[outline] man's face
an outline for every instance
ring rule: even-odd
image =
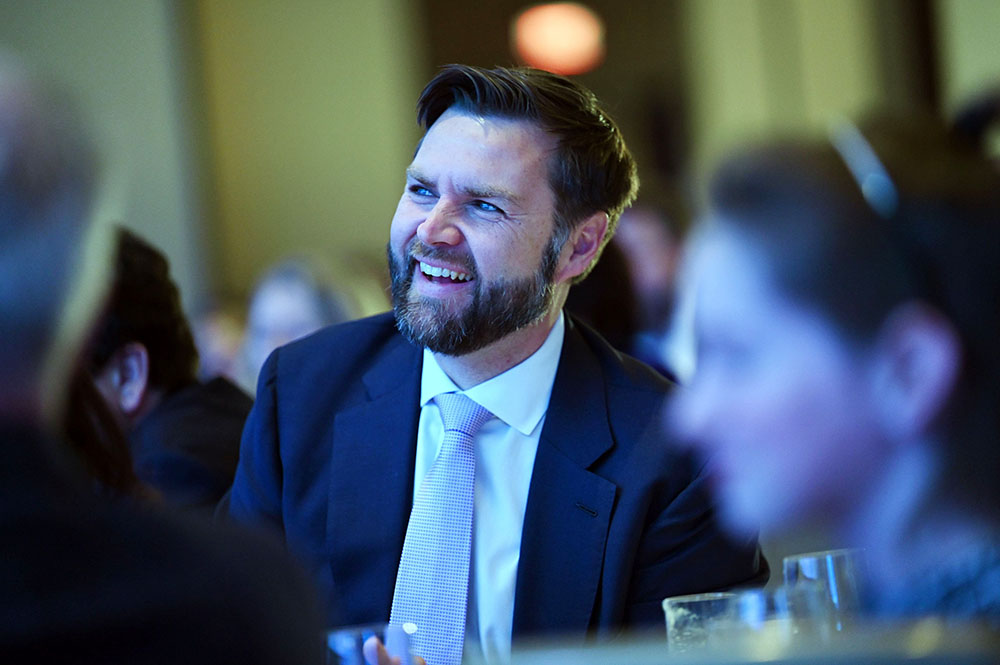
[[[445,355],[460,355],[477,350],[537,321],[552,308],[552,285],[561,247],[554,242],[554,197],[548,183],[548,162],[556,141],[532,123],[494,118],[480,118],[450,109],[431,126],[407,172],[406,186],[393,218],[388,250],[394,308],[400,330],[413,342]]]

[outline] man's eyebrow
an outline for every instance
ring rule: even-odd
[[[494,198],[501,199],[512,202],[516,204],[521,202],[521,197],[515,193],[507,189],[501,187],[485,185],[458,186],[458,189],[466,196],[474,198]],[[411,166],[406,169],[407,177],[431,188],[436,188],[436,181],[422,173],[418,168]]]
[[[460,187],[461,192],[469,197],[486,199],[489,198],[497,198],[516,203],[520,203],[520,197],[512,191],[503,188],[490,186],[481,186],[473,185]]]
[[[409,166],[406,170],[406,176],[409,178],[429,186],[433,187],[437,184],[433,180],[429,178],[413,166]]]

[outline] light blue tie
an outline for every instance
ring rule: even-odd
[[[396,625],[414,623],[417,628],[412,640],[413,652],[423,657],[429,665],[458,665],[461,661],[464,640],[474,503],[475,466],[474,437],[482,425],[493,416],[490,412],[462,394],[446,393],[435,397],[444,425],[444,438],[441,451],[424,478],[415,498],[407,529],[395,586],[390,623]]]

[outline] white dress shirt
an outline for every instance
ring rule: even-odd
[[[484,424],[475,439],[476,466],[473,535],[467,620],[466,652],[479,648],[487,665],[509,662],[511,644],[514,598],[523,523],[534,461],[563,344],[564,321],[562,313],[545,341],[533,355],[503,373],[462,392],[440,367],[430,350],[424,349],[413,496],[439,452],[443,441],[443,426],[438,408],[432,400],[437,394],[460,391],[497,416]]]

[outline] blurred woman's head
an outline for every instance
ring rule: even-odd
[[[995,341],[1000,325],[1000,177],[973,143],[950,133],[935,120],[911,117],[871,122],[860,131],[844,126],[829,142],[772,144],[745,152],[726,161],[711,180],[709,218],[700,233],[688,267],[697,290],[698,368],[692,384],[673,404],[672,418],[682,435],[710,452],[725,519],[734,528],[789,526],[803,519],[838,519],[874,492],[887,490],[889,470],[903,457],[921,457],[940,470],[940,486],[964,505],[997,505],[995,479],[1000,468],[998,412],[998,346]]]

